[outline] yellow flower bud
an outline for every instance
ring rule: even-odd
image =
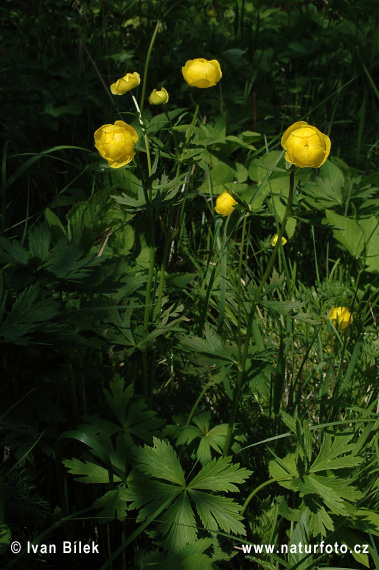
[[[195,86],[199,88],[206,88],[214,86],[219,82],[222,76],[222,72],[218,60],[213,60],[209,61],[202,58],[199,58],[187,61],[185,67],[182,67],[183,76],[185,80],[191,87]]]
[[[163,86],[160,90],[154,89],[150,95],[148,99],[149,103],[153,105],[158,105],[165,104],[167,103],[169,99],[169,95],[167,91]]]
[[[272,247],[276,247],[275,246],[278,240],[278,234],[276,234],[271,238],[270,242]],[[281,240],[281,242],[283,246],[287,243],[287,239],[283,236]]]
[[[331,143],[328,136],[320,132],[317,128],[310,125],[303,121],[299,121],[290,126],[285,132],[282,137],[281,142],[282,147],[286,150],[285,159],[292,164],[301,168],[306,167],[318,168],[327,160],[331,147]]]
[[[108,124],[102,126],[94,133],[95,145],[101,156],[108,161],[109,166],[113,168],[119,168],[129,163],[135,155],[134,146],[138,141],[138,135],[134,128],[127,124],[123,121],[117,120],[114,125]]]
[[[111,91],[113,95],[123,95],[128,91],[136,87],[140,84],[140,75],[136,72],[132,73],[127,73],[124,77],[119,79],[114,83],[110,87]]]
[[[336,328],[341,331],[347,328],[352,321],[353,321],[353,317],[349,310],[345,307],[337,307],[331,309],[329,313],[329,319]]]
[[[215,211],[219,214],[226,216],[232,212],[234,207],[237,203],[231,195],[225,190],[221,195],[219,195],[216,201]]]

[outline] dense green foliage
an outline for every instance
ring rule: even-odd
[[[49,0],[34,2],[7,0],[0,6],[1,120],[2,159],[0,227],[0,551],[2,568],[85,568],[244,569],[379,568],[378,428],[379,342],[377,323],[379,292],[378,51],[378,13],[375,1],[211,0]],[[289,167],[279,142],[285,129],[298,120],[315,125],[332,140],[331,156],[319,169]],[[94,131],[121,118],[139,133],[135,159],[124,168],[110,168],[94,148]],[[187,60],[201,57],[220,61],[222,80],[210,89],[189,88],[180,72]],[[108,86],[128,72],[139,72],[142,84],[120,97],[112,95]],[[321,543],[346,545],[345,553],[298,553],[291,546]],[[62,553],[62,541],[99,544],[99,554]],[[214,211],[216,197],[227,190],[237,203],[230,215],[222,217]],[[327,316],[333,307],[347,307],[354,318],[343,330]],[[170,99],[165,106],[149,106],[148,94],[164,86]],[[277,545],[275,552],[244,554],[244,545]],[[285,233],[286,243],[271,243],[273,235]],[[21,553],[11,553],[12,541],[20,541]],[[367,551],[349,553],[357,545],[368,544]]]

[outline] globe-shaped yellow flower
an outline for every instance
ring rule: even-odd
[[[216,200],[215,212],[224,216],[228,216],[232,212],[234,207],[237,203],[231,195],[225,190],[221,195],[220,194]]]
[[[127,73],[124,77],[119,79],[114,83],[110,87],[111,91],[113,95],[122,95],[132,89],[136,87],[140,84],[140,75],[136,72],[132,73]]]
[[[282,147],[286,150],[285,159],[292,164],[301,168],[306,167],[318,168],[327,160],[331,147],[331,143],[329,137],[319,131],[316,127],[309,125],[303,121],[299,121],[290,126],[285,132],[282,137],[281,142]]]
[[[148,99],[149,103],[153,105],[158,105],[165,104],[167,103],[169,99],[169,95],[167,91],[163,86],[160,90],[154,89],[150,95]]]
[[[182,67],[182,71],[184,79],[191,87],[194,86],[200,88],[206,88],[214,86],[219,82],[222,76],[222,72],[218,60],[207,60],[203,58],[198,58],[196,59],[187,61],[185,67]]]
[[[113,168],[119,168],[129,163],[135,155],[134,146],[138,141],[138,135],[134,128],[123,121],[119,120],[113,124],[106,124],[101,127],[94,133],[95,145],[101,156],[108,161],[109,166]]]
[[[353,320],[353,317],[349,310],[345,307],[337,307],[331,309],[329,313],[329,319],[336,328],[341,331],[345,329],[350,325]]]
[[[273,248],[276,244],[278,240],[278,234],[273,234],[275,235],[271,238],[270,242]],[[281,242],[283,246],[287,243],[287,239],[283,236],[281,240]]]

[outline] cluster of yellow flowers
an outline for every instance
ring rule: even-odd
[[[135,154],[134,147],[138,140],[138,136],[134,128],[123,121],[118,120],[113,124],[105,124],[94,132],[95,145],[101,156],[107,160],[109,166],[113,168],[119,168],[128,164],[133,158]],[[206,88],[214,86],[220,81],[222,74],[219,62],[216,60],[209,61],[203,58],[197,58],[199,59],[189,60],[182,69],[183,76],[188,85],[200,88]],[[128,73],[110,86],[110,89],[113,95],[122,95],[138,86],[141,80],[138,72]],[[167,104],[169,98],[169,94],[165,88],[161,86],[161,90],[153,89],[148,99],[150,104],[155,105]]]
[[[331,147],[330,138],[315,127],[308,124],[304,121],[298,121],[291,125],[284,133],[281,140],[281,144],[285,152],[286,161],[300,168],[310,167],[319,168],[328,158]],[[119,168],[130,163],[135,155],[134,147],[138,140],[138,135],[134,128],[123,121],[118,120],[113,124],[105,124],[94,133],[95,145],[101,156],[106,159],[110,167]],[[187,61],[182,70],[183,77],[189,86],[203,89],[214,86],[219,82],[222,77],[221,67],[217,60],[207,60],[203,58],[199,58]],[[138,72],[128,73],[109,87],[113,95],[122,95],[138,86],[141,80]],[[346,307],[337,307],[331,309],[329,313],[329,319],[334,326],[341,331],[347,328],[353,320],[353,316]],[[215,211],[222,216],[229,216],[238,202],[225,190],[216,200]],[[165,88],[161,86],[161,90],[153,89],[148,99],[150,104],[155,105],[166,104],[169,100],[169,94]],[[276,233],[270,240],[271,247],[275,247],[279,237]],[[288,242],[283,236],[281,240],[282,245]]]
[[[285,152],[286,161],[300,168],[308,167],[319,168],[326,160],[330,152],[331,144],[329,137],[304,121],[299,121],[290,126],[282,136],[281,144]],[[110,167],[117,168],[127,165],[133,158],[135,154],[134,147],[138,140],[138,136],[134,128],[123,121],[117,120],[114,125],[108,124],[101,127],[94,133],[95,145],[101,156],[106,159]],[[203,89],[214,86],[219,82],[222,77],[221,67],[217,60],[207,60],[203,58],[188,60],[182,70],[183,77],[189,86]],[[128,73],[110,86],[113,95],[122,95],[138,86],[140,82],[140,75],[135,71],[134,73]],[[216,200],[215,212],[223,216],[229,216],[238,202],[225,190]],[[148,99],[151,105],[167,104],[170,95],[162,86],[160,90],[154,89]],[[276,242],[275,235],[270,242],[274,246]],[[282,237],[282,244],[286,243],[286,239]]]

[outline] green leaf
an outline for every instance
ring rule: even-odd
[[[41,259],[42,261],[46,257],[49,251],[52,234],[46,224],[41,224],[40,226],[36,226],[29,232],[28,236],[29,248],[32,255]]]
[[[273,196],[271,200],[268,201],[272,213],[277,216],[280,223],[282,223],[284,216],[286,208],[286,204],[283,203],[279,196]],[[285,230],[288,237],[290,239],[293,237],[296,227],[297,222],[295,218],[289,216],[286,226]],[[287,184],[288,182],[287,178],[286,180]]]
[[[316,180],[307,182],[301,189],[303,193],[307,196],[306,201],[312,207],[319,209],[332,208],[342,206],[345,200],[344,192],[345,180],[342,171],[329,159],[321,168]]]
[[[126,514],[128,510],[127,502],[132,500],[132,496],[129,489],[122,485],[110,491],[109,491],[94,501],[93,506],[94,508],[102,509],[97,515],[99,519],[106,519],[101,522],[108,522],[116,518],[119,520],[125,520]]]
[[[207,324],[205,326],[205,331],[206,339],[190,335],[181,335],[178,337],[181,344],[184,348],[201,354],[213,361],[217,364],[221,365],[226,362],[235,361],[237,349],[235,346],[226,346],[222,338]]]
[[[105,399],[118,421],[123,433],[138,437],[146,443],[152,443],[154,432],[162,426],[163,421],[157,418],[155,412],[148,410],[146,402],[141,397],[133,396],[133,389],[132,385],[126,386],[125,380],[120,375],[116,374],[110,384],[110,391],[104,390]]]
[[[379,272],[379,223],[377,219],[373,216],[368,219],[363,219],[358,222],[363,232],[365,244],[365,260],[367,271],[375,272]]]
[[[288,483],[285,481],[279,481],[288,478],[289,482],[293,477],[298,477],[295,454],[291,453],[286,455],[283,459],[277,458],[269,462],[269,472],[272,478],[280,482],[280,485],[290,489],[293,488],[292,483]]]
[[[159,526],[162,533],[167,536],[165,540],[165,544],[169,551],[177,551],[182,549],[186,544],[195,542],[197,538],[196,521],[195,516],[188,497],[187,493],[183,492],[179,498],[172,504],[161,518],[163,521]]]
[[[44,214],[45,219],[56,241],[60,239],[67,239],[67,235],[66,231],[64,227],[55,213],[48,208],[46,208]]]
[[[349,441],[353,438],[354,433],[342,434],[336,434],[333,436],[325,431],[321,447],[318,455],[310,468],[310,472],[313,473],[326,470],[327,469],[338,469],[348,467],[353,467],[360,464],[364,459],[350,455],[339,456],[343,454],[349,454],[354,447],[354,443],[349,445]]]
[[[41,323],[53,319],[58,313],[58,305],[56,301],[50,298],[45,298],[45,294],[41,292],[38,282],[22,291],[14,303],[10,311],[3,321],[0,325],[0,336],[4,337],[7,342],[11,342],[18,344],[25,345],[29,339],[28,334],[37,328]]]
[[[354,526],[366,532],[379,536],[379,513],[372,511],[368,509],[361,509],[354,511]]]
[[[310,500],[306,501],[309,509],[309,529],[311,536],[318,536],[325,537],[329,532],[334,530],[334,524],[332,519],[329,515],[318,497],[310,497]]]
[[[187,489],[206,489],[211,490],[214,492],[221,491],[226,492],[230,491],[235,492],[239,490],[234,483],[242,483],[250,476],[251,472],[244,468],[239,468],[239,464],[231,464],[231,457],[223,457],[217,459],[215,458],[205,466],[202,469],[187,485]]]
[[[275,171],[280,172],[285,172],[285,167],[284,155],[283,151],[270,151],[269,153],[265,154],[263,158],[254,159],[251,163],[249,167],[249,177],[254,181],[258,182],[262,182],[270,173]],[[285,178],[288,184],[289,177],[288,174]],[[279,168],[278,164],[282,165]]]
[[[75,477],[76,480],[86,483],[109,483],[111,479],[110,476],[109,471],[103,467],[97,464],[90,462],[85,462],[78,460],[80,459],[69,459],[63,460],[63,464],[68,468],[69,472],[73,475],[79,475],[79,477]],[[116,482],[122,481],[117,475],[113,475],[112,480]]]
[[[354,258],[359,258],[364,248],[364,235],[361,227],[353,220],[337,214],[330,210],[325,210],[326,220],[325,222],[333,227],[333,235],[349,252]]]
[[[0,554],[5,554],[8,550],[11,541],[12,535],[10,530],[8,526],[5,522],[1,521],[0,522]]]
[[[246,535],[246,531],[244,526],[240,521],[244,520],[240,513],[241,507],[231,498],[215,495],[213,495],[192,489],[188,490],[196,505],[196,509],[205,528],[209,530],[217,530],[219,528],[226,532],[232,532],[239,535]]]
[[[28,253],[24,250],[19,241],[15,240],[11,241],[3,237],[0,237],[0,262],[5,264],[9,263],[13,263],[23,265],[27,265],[29,260]]]
[[[185,486],[185,477],[179,460],[174,450],[170,444],[156,438],[153,438],[154,447],[152,447],[145,445],[143,449],[139,448],[136,452],[136,458],[138,462],[138,468],[147,475],[166,480],[183,487]]]

